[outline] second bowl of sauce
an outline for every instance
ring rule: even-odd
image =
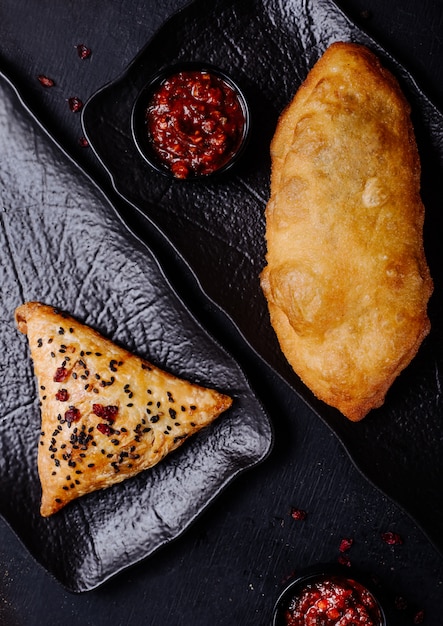
[[[319,572],[303,576],[291,582],[280,596],[276,604],[273,617],[272,626],[338,626],[353,626],[357,624],[363,626],[386,626],[386,621],[382,607],[373,593],[364,585],[352,576]]]

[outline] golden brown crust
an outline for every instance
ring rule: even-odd
[[[122,481],[154,465],[191,435],[210,423],[232,404],[231,398],[216,391],[193,384],[169,374],[113,343],[91,328],[49,306],[35,302],[29,302],[17,308],[15,315],[18,329],[28,337],[35,372],[38,382],[42,416],[42,429],[38,454],[38,467],[42,490],[41,514],[48,517],[77,497]]]
[[[420,198],[420,163],[410,116],[410,108],[393,76],[382,67],[376,56],[363,46],[339,42],[331,46],[317,63],[280,119],[271,146],[272,165],[271,196],[266,209],[267,264],[261,276],[262,287],[268,302],[271,320],[283,351],[296,372],[317,397],[337,408],[352,421],[361,420],[371,409],[381,405],[392,382],[415,355],[430,326],[426,306],[432,291],[432,282],[424,254],[422,236],[424,208]]]

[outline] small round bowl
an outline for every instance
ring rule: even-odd
[[[245,96],[240,88],[229,76],[219,69],[208,64],[184,63],[163,69],[154,75],[138,95],[133,106],[131,120],[131,128],[133,139],[141,155],[154,170],[164,175],[176,180],[188,181],[203,180],[224,174],[236,164],[245,150],[250,131],[250,110]],[[154,147],[154,141],[148,129],[148,112],[154,96],[166,81],[183,72],[194,72],[208,74],[216,80],[222,82],[228,89],[233,91],[240,108],[240,117],[242,121],[242,126],[238,133],[235,143],[227,153],[224,160],[210,173],[200,173],[192,171],[186,176],[182,178],[174,174],[170,165],[161,159]]]
[[[286,616],[288,610],[296,604],[296,600],[315,589],[325,590],[325,584],[333,583],[344,589],[353,589],[353,595],[357,601],[363,603],[363,597],[373,620],[367,623],[376,626],[387,626],[386,617],[380,601],[361,575],[356,575],[351,571],[343,572],[344,568],[326,567],[310,571],[292,580],[281,593],[274,607],[271,626],[287,626],[293,624],[305,624],[305,620],[291,622]],[[339,619],[339,609],[336,618],[330,612],[330,622],[324,622],[332,625],[336,623],[334,619]],[[333,606],[329,602],[327,610],[332,610]],[[303,610],[303,615],[307,614]]]

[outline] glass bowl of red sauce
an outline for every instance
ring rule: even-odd
[[[135,102],[132,113],[132,135],[138,150],[151,167],[164,175],[180,180],[198,180],[223,174],[237,163],[245,148],[250,130],[250,115],[247,101],[241,89],[232,79],[218,68],[194,63],[187,63],[165,69],[156,74],[141,91]]]
[[[361,576],[357,581],[357,576],[339,571],[325,569],[306,574],[291,581],[283,591],[278,599],[273,611],[272,626],[387,626],[386,617],[380,602],[367,583],[362,583]]]

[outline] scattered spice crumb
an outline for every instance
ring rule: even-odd
[[[352,547],[353,543],[353,539],[351,538],[343,538],[341,541],[339,548],[340,552],[342,553],[347,551]]]
[[[91,49],[86,46],[86,45],[82,43],[83,44],[77,44],[75,47],[77,51],[79,58],[83,60],[89,58],[91,55]]]
[[[53,79],[41,74],[37,77],[41,85],[48,88],[51,87],[52,87],[55,85],[55,81]]]
[[[419,624],[423,623],[424,619],[424,615],[425,615],[423,610],[420,610],[415,614],[413,622],[415,624]]]
[[[387,532],[383,533],[382,532],[381,537],[384,542],[389,545],[399,545],[403,544],[403,540],[401,536],[397,533],[389,531]]]
[[[89,143],[87,139],[83,136],[79,138],[79,143],[81,147],[85,148],[89,146]]]
[[[70,97],[68,100],[68,104],[71,111],[73,112],[77,112],[81,110],[83,106],[83,104],[82,100],[77,97]]]
[[[305,520],[307,516],[307,515],[306,511],[299,509],[295,508],[291,508],[291,516],[294,520],[301,521]]]

